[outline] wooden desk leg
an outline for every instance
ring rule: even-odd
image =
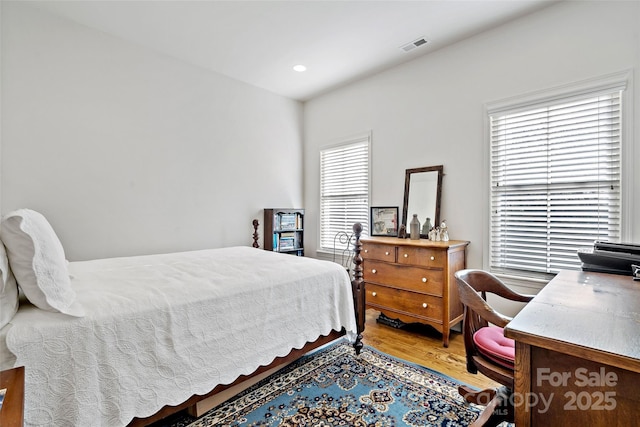
[[[529,396],[531,392],[531,349],[529,345],[516,341],[515,356],[514,388],[515,394],[513,397],[515,408],[515,425],[519,427],[529,427],[531,424],[531,414],[529,404]]]

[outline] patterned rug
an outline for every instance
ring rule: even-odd
[[[478,415],[481,408],[465,403],[457,393],[458,382],[432,370],[391,357],[365,345],[360,355],[356,356],[352,346],[344,340],[319,349],[260,382],[239,395],[215,408],[196,420],[184,418],[168,425],[196,427],[225,426],[235,427],[308,426],[324,427],[341,426],[368,427],[383,427],[468,426]]]

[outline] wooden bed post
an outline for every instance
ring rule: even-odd
[[[357,355],[358,355],[363,347],[362,338],[362,333],[365,327],[365,311],[366,307],[365,296],[365,284],[363,278],[363,270],[362,266],[363,260],[361,256],[362,244],[360,241],[360,237],[362,232],[362,227],[361,223],[355,223],[353,229],[355,237],[353,261],[355,265],[354,270],[354,278],[351,283],[352,287],[355,309],[357,328],[357,335],[354,347]]]
[[[259,237],[258,232],[257,230],[259,225],[259,221],[256,219],[254,219],[252,223],[253,223],[254,232],[253,235],[253,245],[251,245],[255,248],[259,248],[258,239]]]

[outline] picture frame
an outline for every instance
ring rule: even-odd
[[[398,237],[398,220],[399,208],[396,206],[385,206],[381,207],[370,207],[370,236],[379,236]]]

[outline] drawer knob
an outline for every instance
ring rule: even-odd
[[[428,306],[428,304],[426,303],[424,303],[422,304],[423,308],[427,308]]]
[[[365,249],[364,252],[367,253],[368,253],[368,249]]]
[[[374,274],[376,274],[377,270],[376,269],[372,269],[371,272]]]
[[[434,261],[435,259],[434,255],[433,257],[432,255],[430,258],[431,261]]]
[[[377,296],[377,293],[376,292],[372,292],[372,296],[375,297]]]
[[[405,253],[404,256],[406,258],[408,258],[408,254]]]
[[[389,253],[388,251],[384,253],[386,254],[384,255],[387,255],[388,257]]]
[[[425,283],[429,280],[425,277],[423,277],[422,280],[423,283]]]

